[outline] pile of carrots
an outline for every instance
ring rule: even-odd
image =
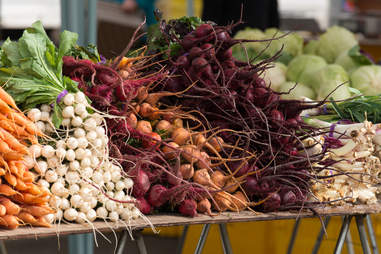
[[[0,185],[0,226],[11,229],[14,229],[21,225],[43,226],[50,227],[50,223],[45,216],[54,212],[47,204],[50,197],[50,192],[34,182],[37,175],[28,169],[33,169],[34,164],[27,161],[26,158],[31,158],[28,146],[39,143],[37,137],[43,135],[35,126],[17,107],[12,97],[0,88]]]

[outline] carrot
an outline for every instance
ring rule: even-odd
[[[22,180],[25,182],[32,182],[34,181],[36,176],[35,176],[33,172],[29,171],[26,170],[23,175]]]
[[[16,216],[20,219],[25,223],[27,223],[33,225],[36,223],[37,223],[37,219],[32,215],[29,213],[25,212],[21,212]]]
[[[11,95],[8,94],[4,89],[0,87],[0,99],[4,101],[6,104],[10,105],[10,106],[18,111],[21,111],[17,106],[14,100]]]
[[[9,166],[7,162],[6,162],[2,156],[0,156],[0,164],[4,166],[7,172],[8,170],[8,172],[11,171]]]
[[[0,194],[6,196],[12,196],[18,194],[20,193],[16,191],[9,186],[10,185],[4,184],[0,184]]]
[[[7,172],[4,176],[5,180],[12,186],[13,186],[13,187],[17,185],[17,178],[9,172]]]
[[[5,175],[6,171],[5,169],[0,167],[0,176],[1,176]]]
[[[4,102],[0,97],[0,110],[3,114],[7,114],[12,113],[12,110],[6,102]]]
[[[13,199],[18,202],[21,203],[33,205],[41,205],[47,202],[48,202],[48,197],[47,195],[43,196],[43,195],[38,196],[28,193],[24,193],[26,192],[22,193],[21,193],[18,195],[13,196],[12,199]]]
[[[23,157],[24,155],[15,151],[11,151],[13,152],[4,153],[0,153],[0,157],[1,156],[7,161],[15,160],[19,160],[23,159]]]
[[[19,178],[17,178],[17,183],[15,187],[18,191],[24,191],[28,190],[29,187]]]
[[[33,183],[26,183],[26,185],[28,188],[27,192],[31,194],[36,195],[38,196],[42,194],[42,192],[40,188],[38,188],[40,187],[36,185]]]
[[[6,210],[6,214],[13,215],[17,215],[21,210],[20,206],[16,204],[9,199],[5,197],[1,197],[0,200],[0,204],[4,206],[5,206]]]
[[[34,226],[47,227],[51,227],[51,224],[44,218],[46,217],[40,217],[37,219],[37,223],[34,224]]]
[[[8,121],[10,120],[6,118],[1,120],[0,121],[0,127],[12,133],[16,132],[15,131],[15,129],[14,125],[16,124],[12,124]]]
[[[13,151],[5,141],[1,140],[0,141],[0,152],[5,154],[6,153],[13,152]]]
[[[13,113],[7,114],[8,118],[16,123],[21,126],[24,126],[28,133],[32,135],[43,136],[43,134],[36,126],[33,122],[29,120],[26,116],[21,113],[15,112],[11,112]]]
[[[0,126],[0,132],[4,137],[4,141],[8,144],[10,148],[23,154],[28,154],[29,152],[26,146],[21,144],[14,136],[2,128]]]
[[[1,218],[0,222],[4,224],[2,225],[10,229],[15,229],[20,225],[19,221],[17,217],[12,215],[7,215],[0,217]]]
[[[26,205],[22,207],[22,211],[24,211],[33,215],[33,216],[40,217],[49,214],[54,213],[54,210],[47,206],[36,206],[30,205],[28,206]]]
[[[14,163],[17,168],[17,173],[16,175],[21,178],[22,178],[24,174],[27,170],[27,166],[25,165],[23,161],[18,161],[14,162]]]
[[[0,204],[0,216],[4,216],[6,213],[6,207],[5,206]]]

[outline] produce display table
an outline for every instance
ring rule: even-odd
[[[260,221],[296,219],[307,218],[318,217],[314,212],[306,211],[281,212],[267,213],[254,213],[249,211],[245,211],[238,213],[226,212],[216,216],[212,217],[205,215],[200,215],[194,218],[190,218],[176,215],[159,215],[147,216],[155,227],[180,226],[186,226],[198,224],[205,224],[195,253],[201,253],[203,245],[209,230],[210,224],[220,224],[220,229],[222,241],[224,245],[225,253],[231,253],[231,249],[227,232],[226,231],[226,223]],[[366,205],[346,206],[331,208],[315,208],[316,212],[323,217],[344,216],[341,232],[339,236],[336,248],[335,253],[340,253],[349,227],[350,220],[355,216],[361,241],[365,253],[372,253],[367,251],[369,247],[364,226],[365,215],[379,213],[381,213],[381,204],[374,205]],[[0,230],[0,240],[13,240],[29,238],[35,238],[62,235],[82,234],[94,231],[90,225],[67,224],[61,223],[60,225],[56,225],[51,228],[36,228],[24,227],[14,230]],[[94,225],[100,232],[111,232],[110,226],[117,231],[122,231],[126,229],[124,224],[120,222],[116,223],[95,222]],[[150,227],[149,223],[139,218],[138,220],[132,221],[130,225],[133,230],[137,232],[142,229]],[[139,247],[140,253],[146,253],[142,237],[138,234],[136,238]],[[122,250],[125,242],[128,238],[126,232],[120,242],[119,250]],[[370,239],[374,234],[370,231]]]

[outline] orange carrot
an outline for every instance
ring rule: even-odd
[[[11,95],[8,94],[4,89],[0,87],[0,99],[2,100],[9,105],[15,109],[19,111],[20,111]]]
[[[20,219],[25,223],[33,225],[33,224],[37,223],[37,219],[32,215],[29,213],[25,212],[21,212],[16,216]]]
[[[0,216],[4,216],[6,213],[6,207],[5,206],[0,204]]]
[[[6,171],[5,169],[0,167],[0,176],[1,176],[5,175]]]
[[[0,194],[6,196],[12,196],[18,194],[20,193],[16,191],[9,186],[10,185],[4,184],[0,184]]]
[[[22,178],[25,172],[26,170],[27,172],[27,168],[24,162],[22,161],[17,161],[14,163],[17,168],[17,173],[16,175],[21,178]]]
[[[26,205],[22,207],[22,211],[24,211],[33,215],[33,216],[40,217],[49,214],[54,213],[54,210],[47,206],[40,206]]]
[[[16,229],[20,224],[16,216],[10,215],[6,215],[1,217],[1,223],[3,223],[2,225],[10,229]]]
[[[44,218],[46,217],[40,217],[37,219],[37,223],[34,224],[34,226],[47,227],[51,227],[51,224]]]
[[[35,124],[24,115],[21,113],[15,112],[11,112],[13,113],[7,114],[8,118],[16,123],[21,126],[24,126],[28,133],[32,135],[43,136],[43,133],[37,128]]]
[[[23,175],[22,180],[25,182],[32,182],[34,181],[36,177],[34,173],[30,171],[28,171],[26,170]]]
[[[0,110],[3,114],[7,114],[12,113],[12,109],[10,108],[8,104],[1,99],[0,100]]]
[[[29,187],[19,178],[17,178],[17,183],[15,187],[18,191],[24,191],[28,190]]]
[[[21,210],[20,206],[16,204],[9,199],[4,197],[1,197],[0,200],[0,204],[4,206],[5,206],[6,210],[6,214],[13,215],[17,215]]]
[[[27,192],[33,195],[34,195],[38,196],[42,194],[42,192],[39,186],[38,186],[33,183],[26,183],[26,185],[28,188]]]
[[[17,185],[17,178],[13,175],[11,173],[7,172],[4,176],[5,180],[12,186],[13,186],[13,187]]]
[[[22,160],[24,155],[15,151],[11,151],[13,152],[4,153],[0,153],[0,157],[1,156],[7,161],[18,160]]]
[[[2,128],[0,126],[0,133],[4,136],[4,140],[2,141],[5,141],[11,149],[12,149],[23,154],[28,154],[29,152],[26,146],[21,144],[14,136]]]
[[[0,141],[0,152],[2,153],[6,153],[13,152],[13,151],[5,141],[1,140]]]

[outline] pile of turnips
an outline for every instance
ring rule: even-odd
[[[31,109],[28,113],[28,117],[35,122],[39,129],[51,138],[30,147],[31,155],[33,156],[34,170],[41,174],[38,183],[51,191],[54,196],[49,201],[50,206],[56,210],[55,218],[58,222],[62,219],[70,222],[75,221],[79,223],[92,222],[97,218],[117,221],[121,219],[127,221],[141,216],[140,212],[134,205],[133,200],[129,194],[132,190],[133,181],[125,175],[120,166],[108,157],[108,138],[106,134],[103,115],[92,112],[85,95],[81,92],[76,93],[68,93],[61,99],[64,106],[62,112],[63,120],[59,129],[54,128],[52,121],[52,109],[50,105],[43,104],[38,108]]]

